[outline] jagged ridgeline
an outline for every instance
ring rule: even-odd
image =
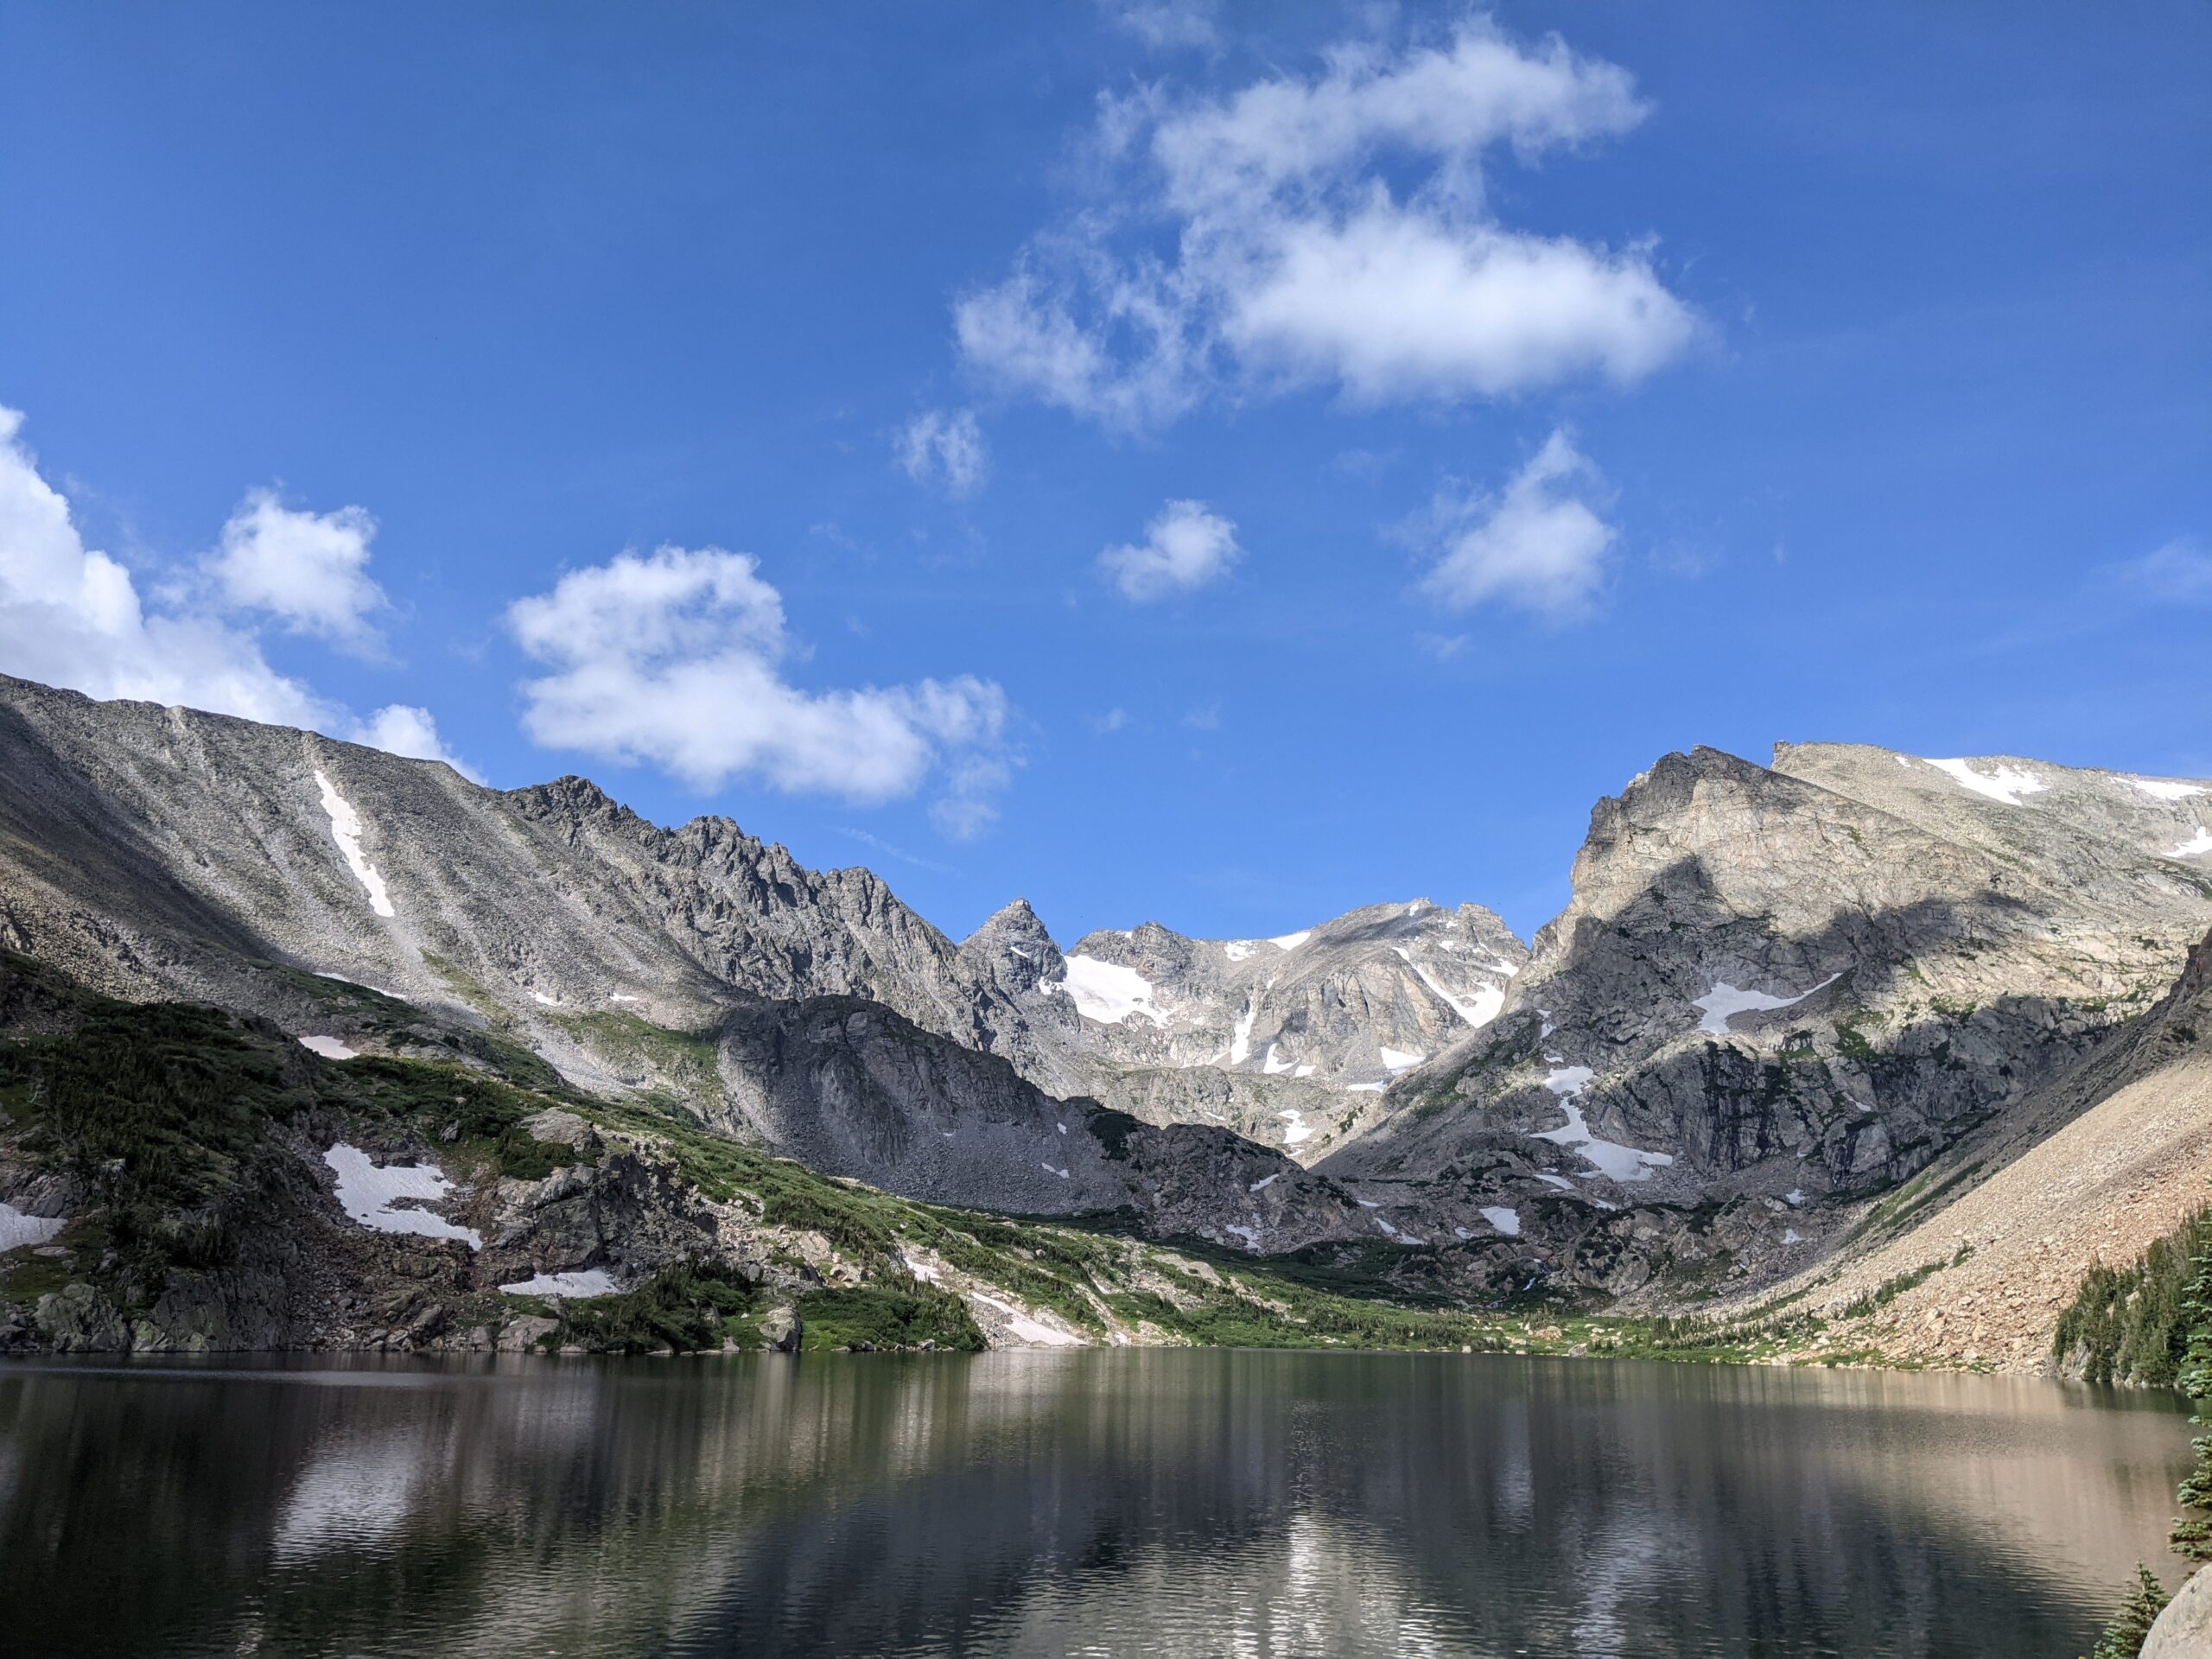
[[[2018,1132],[2041,1145],[2111,1096],[2083,1071],[2151,1015],[2212,921],[2212,785],[1997,759],[1935,761],[1854,746],[1782,747],[1768,768],[1708,750],[1669,757],[1595,810],[1568,909],[1526,946],[1478,904],[1381,903],[1273,938],[1198,940],[1153,924],[1060,944],[1019,899],[962,943],[947,939],[865,869],[816,872],[717,817],[663,830],[576,778],[512,791],[314,734],[0,681],[0,944],[12,952],[0,1242],[19,1341],[475,1341],[528,1319],[534,1340],[698,1346],[709,1337],[912,1345],[1285,1331],[1337,1340],[1370,1315],[1442,1341],[1438,1307],[1541,1300],[1560,1315],[1754,1308],[1779,1285],[1808,1300],[2017,1163]],[[103,1046],[167,1055],[181,1078],[237,1064],[261,1078],[221,1110],[137,1071],[102,1095]],[[322,1262],[325,1276],[256,1267],[264,1247]],[[319,1284],[311,1307],[240,1287]],[[129,1112],[56,1111],[62,1098],[137,1102]],[[206,1294],[169,1287],[169,1273],[232,1274]],[[100,1153],[142,1118],[165,1138]],[[115,1161],[156,1185],[116,1187]]]

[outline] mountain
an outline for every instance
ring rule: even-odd
[[[1096,1096],[1150,1122],[1215,1122],[1312,1162],[1360,1118],[1363,1096],[1383,1092],[1389,1079],[1489,1022],[1528,952],[1495,912],[1470,903],[1452,911],[1417,899],[1365,907],[1276,938],[1230,940],[1192,939],[1157,924],[1088,934],[1064,953],[1023,900],[1004,908],[960,947],[974,974],[1006,995],[1026,1016],[1034,1047],[1029,1070],[1044,1083]]]
[[[607,1115],[634,1112],[913,1200],[1034,1217],[1119,1217],[1115,1226],[1261,1255],[1287,1254],[1408,1290],[1478,1299],[1530,1291],[1630,1309],[1743,1300],[1882,1235],[1881,1205],[1984,1147],[2038,1147],[2075,1122],[2051,1092],[2147,1020],[2212,923],[2212,785],[1993,757],[1933,760],[1863,746],[1780,745],[1765,767],[1709,748],[1668,756],[1594,809],[1567,909],[1524,948],[1491,911],[1418,899],[1367,906],[1275,938],[1193,939],[1154,922],[1060,944],[1019,899],[956,944],[864,869],[813,871],[719,817],[661,829],[577,778],[511,791],[310,733],[0,682],[0,945],[130,1002],[209,1002],[339,1058],[456,1065]]]
[[[1022,1072],[1061,1079],[1068,1001],[1014,995],[863,869],[813,872],[719,817],[663,830],[577,778],[506,792],[473,785],[446,767],[281,728],[0,681],[0,769],[22,784],[0,799],[0,943],[117,996],[198,999],[263,1018],[334,1053],[443,1052],[486,1064],[520,1050],[584,1088],[672,1095],[719,1130],[911,1197],[1043,1215],[1134,1208],[1168,1231],[1201,1231],[1213,1215],[1187,1213],[1191,1191],[1243,1191],[1296,1166],[1216,1126],[1143,1123],[1048,1093]],[[1285,1191],[1274,1207],[1293,1244],[1327,1230]],[[1352,1207],[1322,1183],[1309,1196],[1325,1218]]]
[[[1338,1179],[1433,1180],[1438,1172],[1487,1160],[1516,1178],[1541,1163],[1567,1198],[1542,1206],[1556,1270],[1632,1291],[1656,1254],[1706,1269],[1778,1271],[1792,1249],[1819,1250],[1841,1205],[1909,1178],[1967,1131],[2003,1112],[2160,996],[2212,919],[2212,883],[2199,842],[2212,785],[2074,770],[2010,758],[1934,761],[1858,746],[1782,746],[1768,768],[1708,749],[1667,757],[1594,810],[1567,911],[1541,931],[1497,1020],[1390,1086],[1371,1125],[1319,1166]],[[1704,1237],[1632,1252],[1616,1270],[1621,1223],[1591,1219],[1592,1205],[1720,1205]]]

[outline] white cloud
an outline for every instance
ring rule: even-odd
[[[898,687],[809,692],[788,683],[782,664],[793,655],[779,592],[760,576],[753,556],[713,549],[662,548],[647,556],[627,550],[607,563],[566,574],[550,593],[515,601],[506,621],[523,650],[552,671],[524,683],[524,730],[541,746],[576,749],[623,763],[651,762],[702,791],[744,775],[787,791],[828,794],[864,804],[912,795],[934,772],[945,790],[931,810],[941,829],[957,836],[978,833],[991,819],[988,796],[1006,784],[1013,760],[1005,743],[1006,698],[998,685],[968,676]]]
[[[207,560],[205,569],[230,609],[263,611],[280,620],[289,631],[322,638],[354,652],[373,652],[382,642],[367,618],[389,606],[385,594],[365,571],[377,523],[364,508],[350,505],[324,515],[285,507],[271,490],[251,491],[224,527],[219,547]]]
[[[1517,606],[1554,621],[1569,621],[1587,613],[1606,575],[1607,556],[1618,536],[1584,498],[1602,486],[1595,469],[1560,429],[1495,499],[1440,499],[1435,508],[1435,527],[1443,543],[1442,555],[1422,582],[1424,590],[1454,612],[1491,601]]]
[[[1243,556],[1232,523],[1193,499],[1170,500],[1147,527],[1147,540],[1141,544],[1122,544],[1103,550],[1097,562],[1127,598],[1136,602],[1147,602],[1204,586],[1223,576]]]
[[[1124,709],[1116,706],[1103,715],[1093,718],[1090,722],[1094,732],[1103,735],[1115,734],[1126,728],[1131,724],[1131,718]]]
[[[918,483],[939,485],[953,499],[965,498],[978,489],[988,475],[989,466],[988,448],[973,411],[931,410],[918,415],[899,432],[894,448],[901,468]]]
[[[86,547],[67,502],[38,472],[34,455],[19,442],[22,414],[0,407],[0,671],[105,699],[143,700],[308,728],[403,753],[447,759],[428,710],[393,704],[365,721],[268,664],[254,633],[185,606],[148,611],[130,572],[106,554]],[[265,573],[271,594],[291,592],[282,570]],[[321,521],[302,513],[286,516],[321,523],[345,520],[345,512]]]
[[[1183,48],[1211,48],[1219,43],[1220,33],[1217,18],[1221,0],[1100,0],[1109,22],[1156,51]]]
[[[1692,314],[1662,283],[1644,246],[1617,250],[1508,229],[1486,209],[1482,164],[1501,145],[1525,161],[1630,130],[1647,111],[1625,70],[1575,54],[1557,37],[1523,46],[1484,18],[1470,18],[1435,44],[1391,50],[1369,42],[1338,46],[1317,75],[1266,78],[1224,98],[1176,102],[1155,89],[1102,101],[1096,148],[1127,188],[1121,197],[1028,245],[1007,279],[957,301],[955,334],[969,365],[1002,388],[1122,428],[1163,424],[1233,378],[1252,391],[1321,383],[1363,402],[1503,397],[1587,373],[1629,384],[1681,352],[1694,331]]]
[[[2139,557],[2107,569],[2124,586],[2162,601],[2212,601],[2212,554],[2189,540],[2175,539]]]
[[[442,761],[472,781],[483,784],[484,778],[475,768],[445,747],[430,712],[421,706],[392,703],[378,709],[365,721],[356,722],[346,732],[348,739],[399,756]]]

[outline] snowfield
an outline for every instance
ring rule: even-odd
[[[66,1217],[44,1217],[31,1216],[6,1202],[0,1202],[0,1254],[20,1248],[38,1246],[48,1243],[60,1232],[67,1224]]]
[[[1121,1023],[1134,1014],[1164,1027],[1166,1018],[1152,1006],[1154,986],[1135,969],[1087,956],[1066,956],[1064,985],[1081,1016],[1104,1024]]]
[[[548,1274],[541,1274],[525,1281],[499,1286],[502,1294],[537,1296],[556,1299],[574,1299],[598,1297],[616,1294],[620,1287],[604,1269],[594,1268]]]
[[[1741,989],[1725,982],[1716,983],[1703,997],[1694,1000],[1691,1006],[1703,1011],[1698,1029],[1713,1034],[1726,1035],[1729,1033],[1728,1018],[1736,1014],[1786,1008],[1796,1005],[1842,977],[1840,972],[1795,996],[1776,997],[1764,993]]]
[[[1561,1128],[1534,1135],[1575,1152],[1601,1173],[1623,1184],[1650,1180],[1655,1167],[1670,1166],[1674,1160],[1671,1154],[1647,1151],[1597,1139],[1589,1129],[1576,1097],[1595,1076],[1590,1068],[1576,1066],[1554,1070],[1547,1078],[1546,1086],[1560,1098],[1568,1121]]]
[[[1947,773],[1969,790],[2003,804],[2022,806],[2021,796],[2046,790],[2049,786],[2026,770],[2001,765],[1992,773],[1976,772],[1967,759],[1930,760],[1928,764]]]
[[[360,844],[361,822],[357,813],[339,792],[324,772],[318,769],[313,774],[321,792],[322,804],[329,820],[332,834],[349,868],[366,893],[372,910],[379,917],[391,918],[396,915],[384,879],[365,857]]]
[[[340,1141],[324,1153],[324,1160],[337,1176],[337,1198],[347,1216],[359,1224],[384,1233],[464,1240],[473,1249],[481,1249],[481,1237],[474,1229],[459,1226],[421,1208],[397,1206],[439,1201],[452,1196],[454,1185],[435,1164],[376,1166],[364,1151]]]

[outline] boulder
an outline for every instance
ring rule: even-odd
[[[496,1346],[500,1352],[521,1352],[533,1350],[542,1339],[556,1332],[560,1327],[557,1320],[542,1316],[520,1316],[507,1322],[499,1333]]]
[[[2212,1654],[2212,1572],[2198,1571],[2182,1586],[2154,1623],[2141,1649],[2141,1659],[2204,1659]]]
[[[803,1325],[794,1310],[788,1306],[779,1306],[770,1309],[760,1316],[758,1324],[766,1348],[776,1351],[795,1352],[798,1350],[803,1336]]]
[[[37,1326],[56,1352],[119,1352],[127,1351],[131,1344],[127,1326],[103,1294],[89,1284],[76,1282],[40,1298],[35,1318]]]

